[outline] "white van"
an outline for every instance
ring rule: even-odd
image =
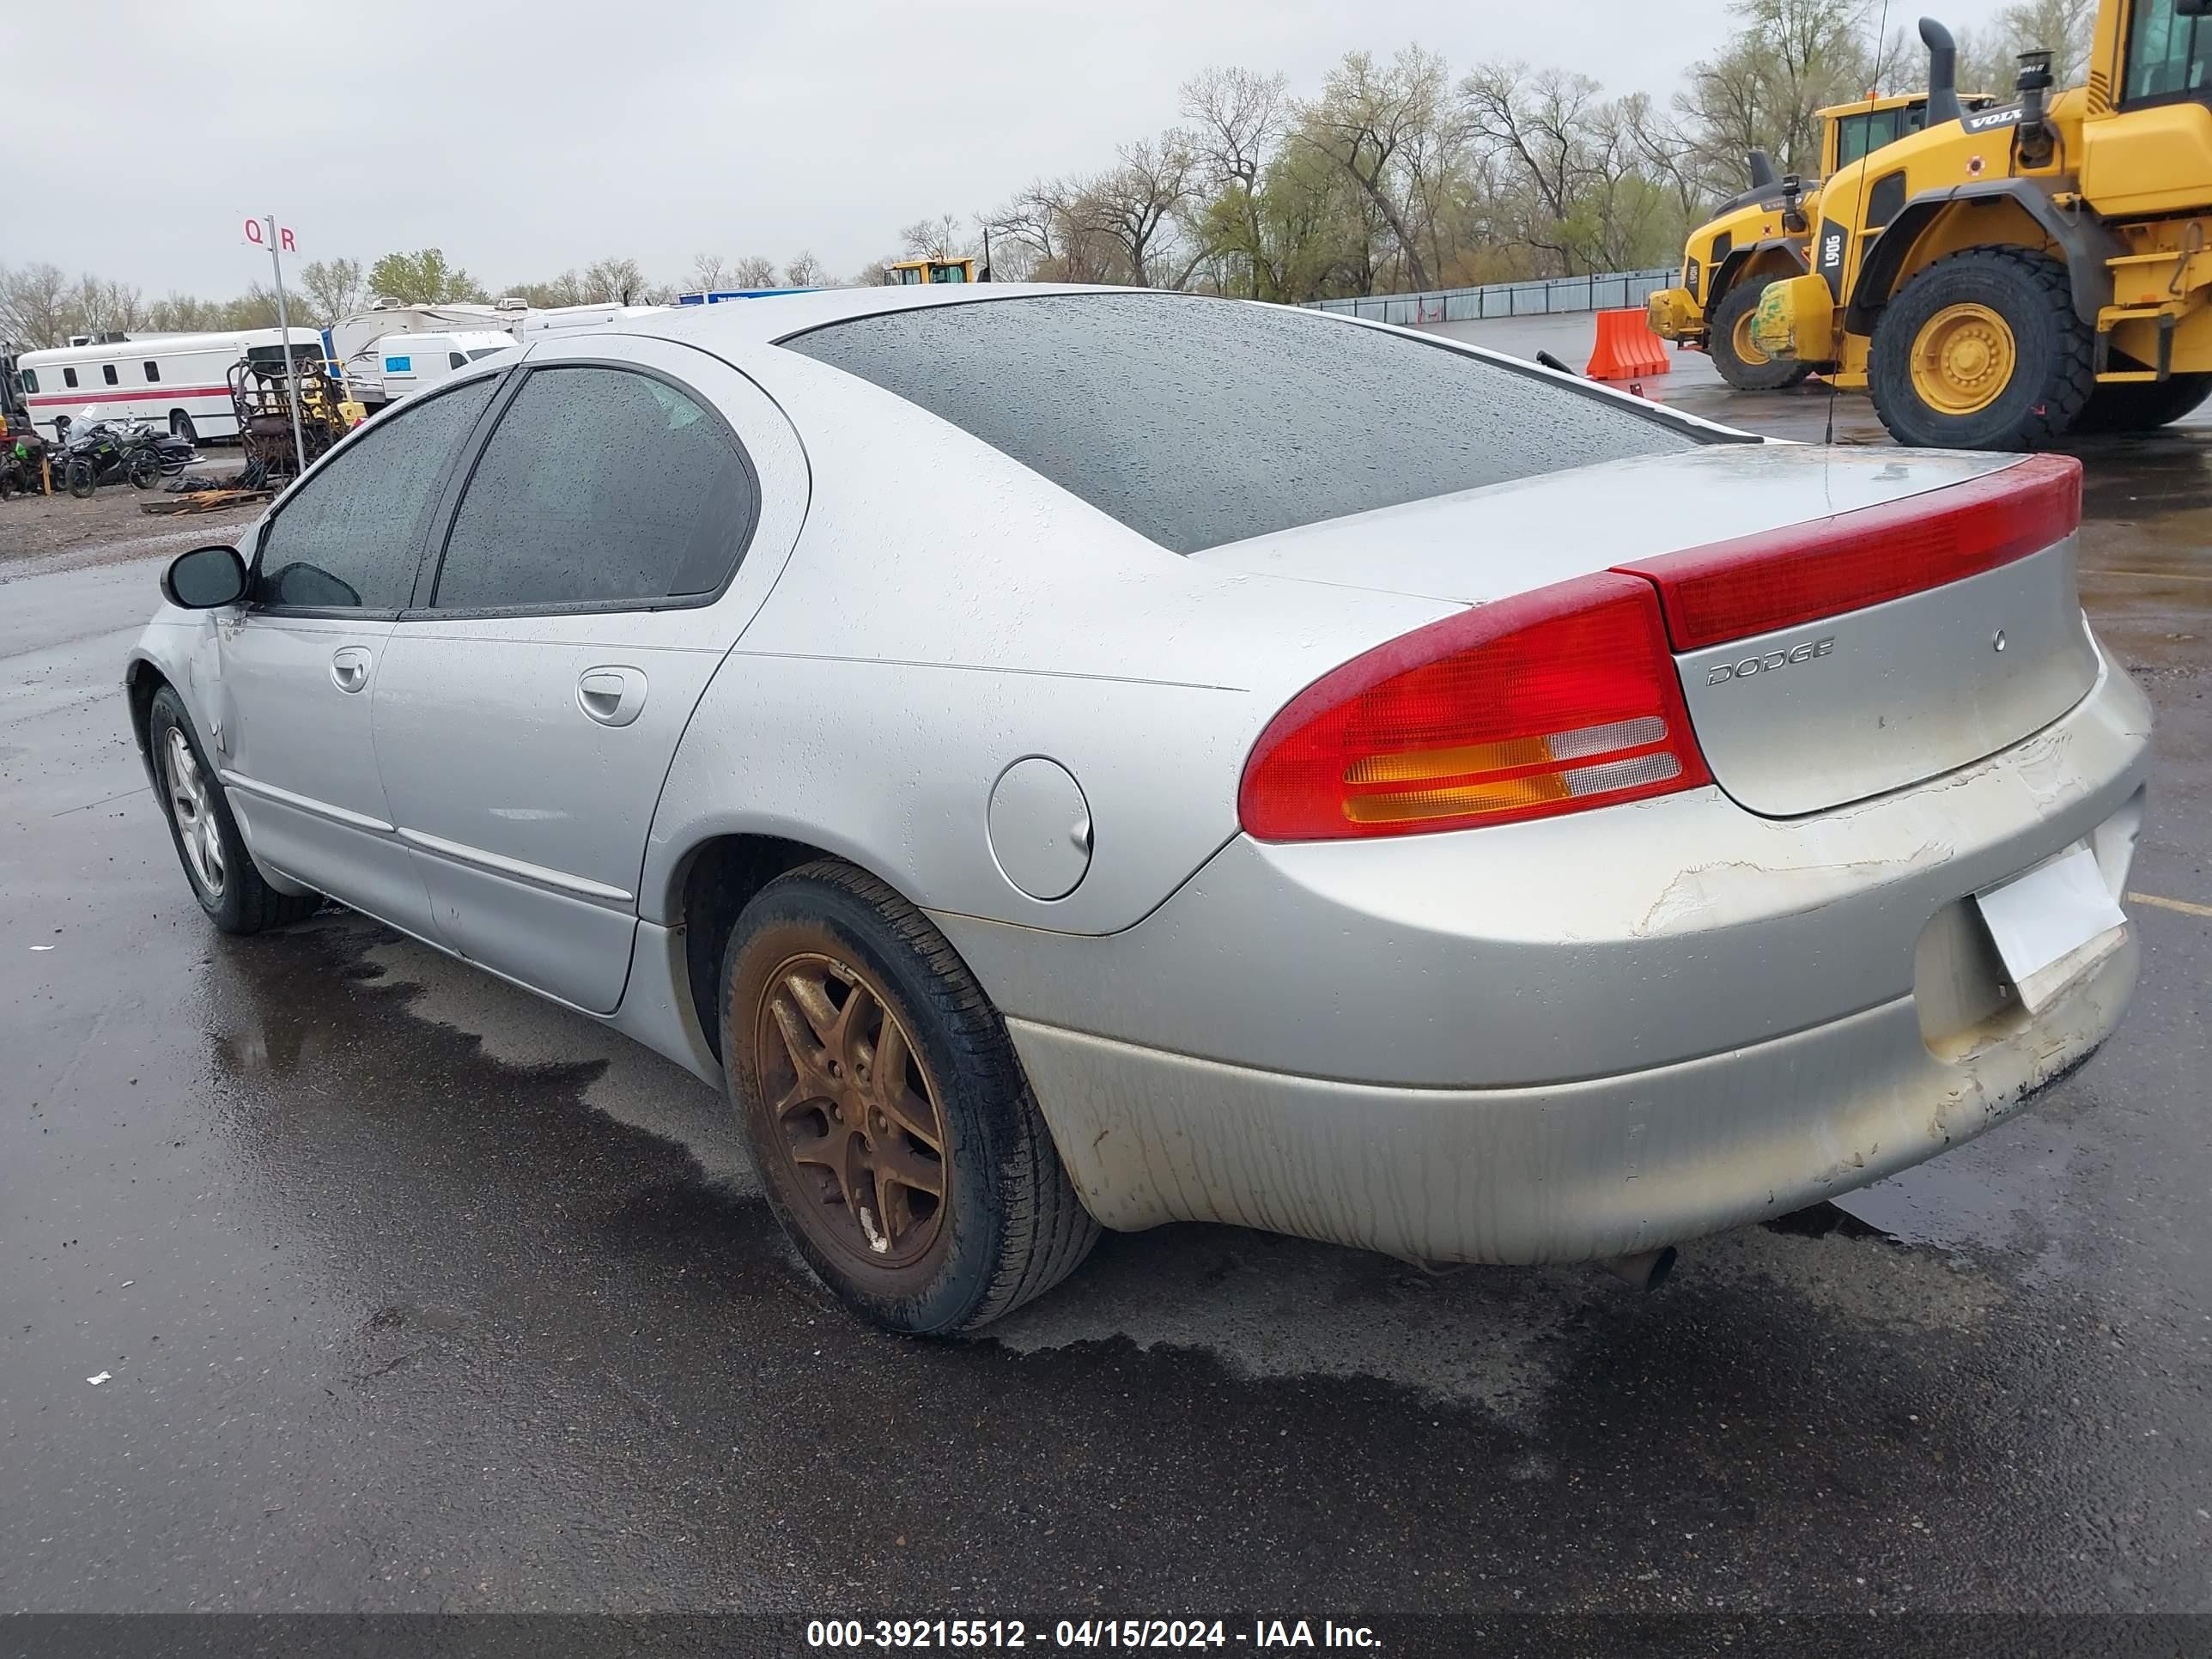
[[[23,396],[35,429],[51,440],[85,406],[97,403],[110,416],[133,415],[191,441],[236,437],[238,428],[227,377],[233,365],[252,355],[281,362],[284,336],[276,328],[204,333],[137,333],[24,353],[16,361]],[[295,356],[321,363],[325,348],[319,331],[296,325],[289,331]]]
[[[373,409],[434,386],[475,362],[517,345],[514,337],[503,331],[487,330],[388,334],[356,356],[354,371],[347,376],[349,391],[365,405]]]

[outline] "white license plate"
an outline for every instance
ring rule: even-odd
[[[2118,947],[2124,939],[2129,921],[2108,888],[2092,851],[2083,843],[2024,874],[1978,894],[1975,899],[2017,995],[2029,1013],[2039,1012]]]

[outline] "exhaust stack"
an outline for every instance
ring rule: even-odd
[[[2045,49],[2020,53],[2020,69],[2014,88],[2021,98],[2021,118],[2016,130],[2018,153],[2022,165],[2031,167],[2044,166],[2051,159],[2055,138],[2046,115],[2045,95],[2053,81],[2051,67],[2051,53]]]
[[[1961,119],[1963,112],[1955,91],[1957,50],[1954,37],[1946,27],[1933,18],[1923,17],[1918,22],[1918,33],[1929,54],[1925,128],[1932,129],[1946,122]]]

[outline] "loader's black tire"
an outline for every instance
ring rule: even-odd
[[[1708,330],[1708,352],[1725,383],[1737,389],[1750,391],[1781,390],[1798,385],[1812,373],[1810,366],[1795,360],[1748,359],[1738,347],[1737,333],[1745,319],[1756,309],[1761,295],[1774,279],[1745,278],[1724,294],[1711,314]]]
[[[2072,429],[2076,435],[2110,434],[2145,432],[2172,423],[2197,409],[2212,392],[2212,373],[2174,374],[2163,382],[2116,382],[2098,385]]]
[[[1972,247],[1936,261],[1911,277],[1885,308],[1874,331],[1869,362],[1869,386],[1878,416],[1899,443],[1916,447],[2021,451],[2045,447],[2072,431],[2094,388],[2093,330],[2075,312],[2067,269],[2060,260],[2016,246]],[[1929,322],[1950,307],[1970,304],[1985,307],[2001,318],[2013,337],[2013,369],[2002,389],[1984,406],[1968,413],[1948,413],[1924,401],[1914,382],[1915,343]]]
[[[799,1254],[854,1315],[888,1331],[913,1335],[949,1334],[981,1327],[1052,1287],[1084,1261],[1100,1233],[1070,1181],[1000,1016],[955,949],[922,913],[881,881],[846,864],[823,859],[773,880],[744,907],[725,947],[720,975],[721,1042],[732,1103],[742,1118],[770,1207]],[[884,1210],[881,1231],[839,1193],[848,1185],[853,1150],[872,1161],[896,1140],[934,1170],[939,1195],[920,1224],[909,1194],[903,1232]],[[905,1135],[878,1110],[890,1020],[901,1029],[900,1085],[922,1116],[933,1114],[936,1149]],[[840,1018],[829,1036],[811,1025],[825,989]],[[833,1144],[848,1147],[833,1187],[820,1160]],[[811,1054],[805,1073],[791,1067],[794,1036]]]
[[[283,893],[269,884],[246,846],[216,770],[207,756],[183,702],[172,688],[163,685],[155,692],[148,715],[148,743],[158,801],[170,829],[184,872],[197,900],[219,932],[246,935],[305,919],[320,908],[324,899],[316,893]],[[205,830],[220,849],[221,874],[212,884],[198,867],[185,843],[197,826],[183,820],[176,796],[176,777],[167,757],[172,742],[182,744],[198,780],[198,811],[205,811]]]

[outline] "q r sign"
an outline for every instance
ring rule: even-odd
[[[244,220],[245,240],[258,248],[268,248],[268,231],[262,219],[250,216]],[[294,231],[289,227],[277,227],[276,233],[278,250],[285,253],[297,253]]]

